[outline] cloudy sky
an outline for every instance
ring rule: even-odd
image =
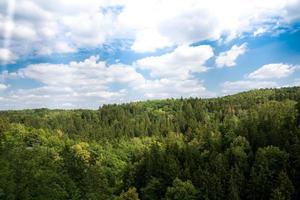
[[[150,99],[189,97],[210,97],[226,95],[257,88],[265,88],[300,85],[300,0],[208,0],[71,0],[0,0],[0,109],[16,109],[45,107],[52,108],[97,108],[100,104],[116,103]]]

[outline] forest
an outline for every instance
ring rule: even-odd
[[[101,105],[98,110],[63,110],[37,109],[0,111],[0,200],[50,200],[54,199],[91,200],[208,200],[224,199],[233,200],[243,199],[248,200],[285,200],[300,199],[300,87],[287,87],[278,89],[260,89],[222,97],[205,99],[191,98],[152,100],[122,104]]]

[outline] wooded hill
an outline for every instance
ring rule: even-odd
[[[202,99],[198,98],[155,100],[116,105],[103,105],[97,110],[58,110],[40,109],[16,111],[0,111],[0,199],[106,199],[140,199],[147,200],[163,199],[170,200],[201,199],[300,199],[300,86],[291,88],[254,90],[220,98]]]

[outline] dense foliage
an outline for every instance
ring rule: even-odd
[[[291,88],[258,90],[220,98],[206,99],[174,99],[139,102],[119,105],[104,105],[97,110],[53,110],[43,109],[16,111],[0,111],[0,199],[33,199],[37,200],[58,199],[86,199],[147,200],[163,199],[167,200],[210,199],[277,199],[300,199],[300,87]]]

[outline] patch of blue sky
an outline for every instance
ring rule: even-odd
[[[117,15],[118,14],[119,14],[123,11],[124,7],[124,6],[119,5],[117,6],[108,6],[102,7],[100,8],[100,12],[102,12],[104,14],[112,13]]]

